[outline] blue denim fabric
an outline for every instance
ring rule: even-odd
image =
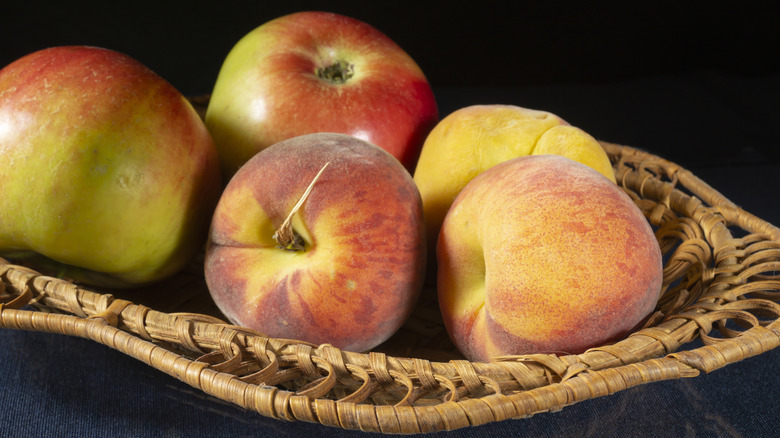
[[[381,435],[337,429],[316,424],[275,420],[242,409],[207,395],[145,364],[92,341],[52,334],[7,330],[0,330],[0,436],[9,438],[58,437],[336,437],[368,437]],[[569,406],[558,412],[539,414],[528,418],[427,435],[449,437],[491,436],[496,437],[676,437],[695,436],[754,437],[775,436],[780,427],[776,406],[780,398],[780,381],[777,377],[780,348],[695,378],[650,384]]]

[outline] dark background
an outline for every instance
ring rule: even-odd
[[[780,224],[780,205],[777,201],[780,155],[780,28],[770,2],[675,1],[639,6],[637,2],[513,2],[386,2],[220,1],[203,2],[4,2],[0,8],[0,67],[30,52],[55,45],[88,44],[119,50],[143,62],[188,95],[209,94],[225,55],[242,36],[266,21],[291,12],[315,9],[347,14],[376,26],[403,47],[421,66],[436,93],[441,115],[470,104],[506,103],[551,111],[600,139],[641,148],[685,166],[748,211],[775,225]],[[244,411],[198,392],[142,363],[90,341],[47,334],[0,330],[0,428],[2,436],[264,436],[331,436],[335,430],[305,423],[289,424]],[[643,386],[517,422],[506,421],[440,436],[610,436],[772,436],[780,427],[776,412],[780,383],[776,376],[780,353],[777,349],[700,377]]]
[[[188,94],[209,91],[224,57],[235,42],[259,24],[282,15],[301,10],[325,10],[349,15],[374,25],[402,46],[422,67],[434,87],[493,86],[522,87],[561,83],[601,83],[660,73],[673,74],[702,69],[749,75],[775,74],[780,66],[778,18],[768,8],[773,2],[662,1],[658,2],[529,2],[453,1],[449,2],[313,1],[221,1],[199,2],[4,2],[0,66],[29,52],[53,45],[90,44],[120,50],[142,61]]]
[[[4,2],[0,32],[0,66],[30,52],[54,45],[85,44],[115,49],[135,57],[189,95],[209,93],[226,54],[241,37],[265,21],[299,10],[325,10],[349,15],[374,25],[403,47],[421,65],[437,95],[442,117],[462,105],[477,103],[507,103],[551,111],[600,139],[646,148],[688,167],[715,165],[714,156],[726,156],[729,163],[778,162],[780,82],[780,29],[767,1],[721,2],[702,1],[622,2],[478,2],[390,2],[224,1],[200,2]],[[747,128],[735,136],[725,135],[707,121],[720,116],[745,118]],[[632,109],[638,105],[651,106],[656,119],[640,119]],[[731,104],[748,102],[738,114],[709,114]],[[671,129],[680,124],[700,125],[700,129],[673,134]],[[693,113],[685,113],[690,100],[702,109]]]

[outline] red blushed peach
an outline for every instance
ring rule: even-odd
[[[445,219],[437,247],[439,300],[446,327],[458,348],[471,360],[488,360],[495,356],[540,353],[576,353],[624,337],[650,314],[658,300],[662,279],[662,261],[660,249],[651,227],[639,209],[617,185],[591,168],[564,157],[551,154],[516,158],[493,167],[471,181],[457,197]]]
[[[205,264],[206,280],[212,296],[218,306],[232,322],[260,331],[271,337],[303,340],[317,344],[326,343],[351,351],[367,351],[390,337],[408,317],[422,288],[425,257],[425,247],[421,199],[411,177],[398,160],[377,146],[348,135],[319,133],[302,136],[283,141],[261,151],[237,172],[226,187],[213,217]],[[308,188],[312,188],[298,211],[291,216],[291,234],[298,243],[280,242],[274,236]]]

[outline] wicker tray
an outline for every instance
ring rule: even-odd
[[[298,341],[270,338],[250,330],[226,324],[208,295],[202,273],[202,260],[196,260],[186,272],[148,289],[133,291],[94,291],[0,259],[0,327],[66,334],[91,339],[142,361],[216,397],[275,419],[313,422],[338,428],[393,433],[415,433],[454,429],[558,410],[568,405],[656,381],[693,377],[779,346],[780,337],[780,229],[740,209],[687,170],[661,158],[630,147],[602,143],[614,165],[618,181],[654,225],[665,259],[663,292],[653,316],[645,327],[622,341],[570,356],[539,355],[519,356],[488,363],[467,362],[453,348],[442,325],[433,291],[436,285],[429,284],[413,316],[395,336],[374,351],[360,354]],[[700,337],[704,345],[693,349],[690,342]]]

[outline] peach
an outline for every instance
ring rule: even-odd
[[[439,301],[446,328],[458,348],[468,359],[484,361],[497,356],[539,353],[576,353],[624,337],[651,313],[659,297],[662,279],[661,251],[652,229],[640,210],[618,186],[591,168],[564,157],[552,155],[519,157],[497,165],[474,178],[459,194],[445,218],[437,248]]]
[[[615,178],[608,156],[598,142],[583,130],[570,125],[560,117],[550,112],[535,110],[512,105],[473,105],[456,110],[440,121],[426,138],[413,176],[422,197],[429,247],[432,255],[442,222],[453,200],[468,182],[480,173],[495,165],[513,158],[535,154],[555,154],[564,156],[592,167],[614,182]]]
[[[420,197],[412,178],[399,161],[377,146],[349,135],[317,133],[284,140],[261,151],[240,168],[227,185],[214,213],[205,260],[205,276],[212,297],[224,314],[234,323],[257,330],[271,337],[296,339],[318,344],[327,343],[351,351],[367,351],[390,337],[407,319],[415,304],[422,287],[426,251]],[[290,217],[290,228],[281,227]],[[301,198],[300,210],[294,209]]]

